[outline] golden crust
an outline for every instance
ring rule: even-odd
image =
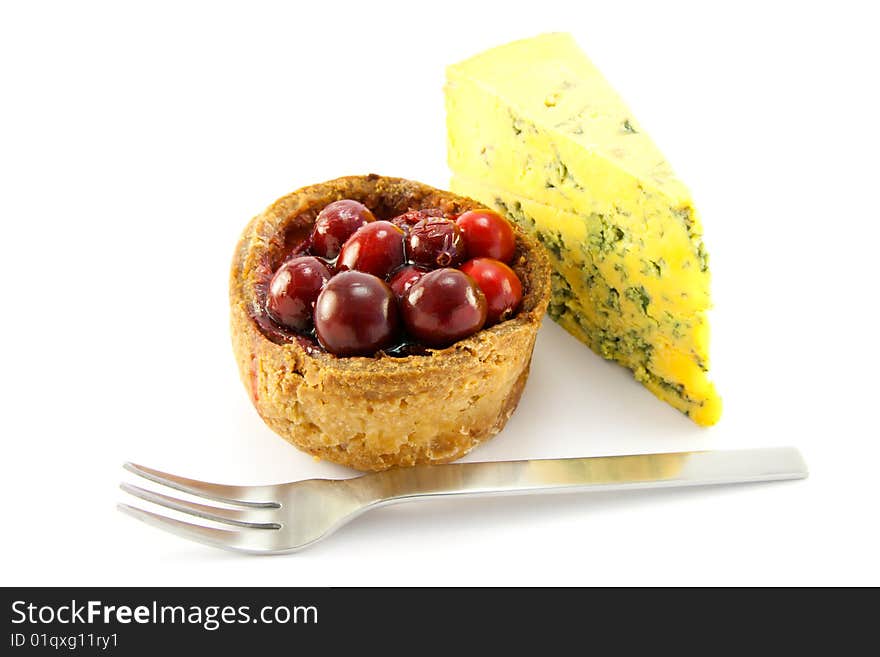
[[[269,427],[299,448],[318,457],[366,471],[455,460],[501,430],[516,407],[526,381],[535,338],[549,300],[549,266],[541,247],[514,225],[518,245],[512,266],[524,284],[523,304],[515,317],[440,350],[428,350],[428,355],[339,358],[295,340],[281,340],[262,329],[255,318],[262,316],[260,289],[292,244],[307,236],[318,212],[328,203],[345,198],[356,199],[368,206],[379,219],[387,219],[409,210],[436,207],[455,214],[484,206],[478,202],[411,181],[374,175],[346,177],[302,188],[280,199],[247,225],[236,249],[230,279],[232,341],[241,377],[257,411]]]

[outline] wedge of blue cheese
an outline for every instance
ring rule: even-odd
[[[449,163],[453,172],[452,189],[497,209],[538,238],[549,251],[555,271],[550,316],[598,353],[627,366],[648,389],[702,425],[714,424],[720,416],[721,402],[707,374],[709,330],[705,312],[710,306],[708,262],[700,222],[686,187],[675,177],[668,163],[612,88],[566,34],[549,34],[495,48],[448,69],[446,91]]]

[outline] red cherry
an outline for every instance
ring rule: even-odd
[[[487,324],[491,325],[510,318],[516,311],[522,300],[522,284],[514,271],[508,266],[500,261],[489,258],[475,258],[462,265],[461,270],[474,280],[486,297],[488,309]]]
[[[280,266],[271,279],[266,302],[266,310],[270,317],[278,323],[294,331],[305,332],[311,327],[313,307],[320,292],[331,276],[331,272],[323,262],[312,256],[300,256],[287,261]]]
[[[450,268],[443,268],[426,273],[409,288],[401,303],[403,319],[409,333],[426,345],[434,347],[447,346],[480,330],[485,323],[487,312],[486,298],[473,280],[461,271]]]
[[[406,238],[407,254],[410,260],[418,264],[431,267],[453,267],[458,265],[466,259],[466,245],[461,229],[454,221],[440,217],[433,217],[420,221],[411,227]]]
[[[395,217],[391,219],[392,223],[407,231],[413,226],[423,220],[433,217],[445,217],[444,212],[439,208],[428,208],[419,210],[411,210]]]
[[[364,225],[351,235],[341,248],[336,265],[339,271],[354,270],[365,272],[381,278],[387,277],[389,273],[404,263],[404,233],[400,228],[387,221],[375,221]]]
[[[353,200],[345,199],[333,202],[324,207],[318,215],[311,236],[311,251],[314,255],[331,260],[337,257],[341,247],[350,236],[362,226],[375,220],[374,215],[365,205]]]
[[[399,320],[397,304],[391,290],[385,282],[371,274],[356,271],[338,273],[327,284],[319,296],[315,305],[314,320],[317,336],[322,346],[331,353],[341,356],[367,356],[391,345],[398,332]]]
[[[486,209],[468,211],[459,216],[456,222],[463,232],[466,240],[469,256],[473,258],[478,257],[489,257],[506,263],[510,262],[513,257],[515,249],[515,234],[510,224],[496,212]]]
[[[427,268],[417,265],[407,265],[398,270],[390,279],[389,285],[397,298],[402,298],[412,285],[430,270]]]

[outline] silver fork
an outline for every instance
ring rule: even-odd
[[[196,503],[122,482],[121,490],[143,500],[215,525],[187,522],[126,504],[118,504],[120,510],[161,529],[198,542],[235,551],[266,554],[291,553],[315,543],[365,511],[385,505],[425,498],[673,487],[796,479],[807,477],[807,468],[799,452],[794,447],[724,451],[683,452],[622,456],[450,464],[397,469],[340,480],[315,479],[264,486],[229,486],[184,478],[127,462],[124,469],[157,484],[224,505]]]

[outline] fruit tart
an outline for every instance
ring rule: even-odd
[[[475,201],[413,181],[372,175],[346,177],[302,188],[282,198],[252,220],[243,233],[234,255],[230,283],[232,340],[241,378],[260,417],[279,435],[313,456],[365,471],[452,461],[500,431],[516,408],[526,382],[535,339],[550,296],[549,266],[541,247],[517,227]]]

